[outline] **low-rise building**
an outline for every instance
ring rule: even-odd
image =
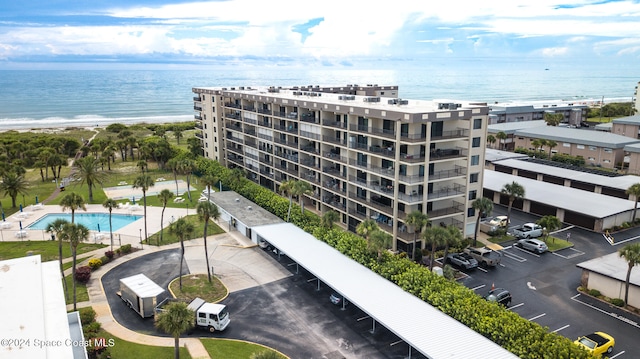
[[[640,115],[634,115],[636,116],[631,116],[619,118],[612,120],[612,127],[611,132],[615,134],[637,139],[640,137]]]
[[[562,123],[566,123],[575,126],[579,126],[587,117],[588,106],[586,102],[584,103],[561,101],[545,101],[543,102],[538,102],[518,103],[514,102],[502,103],[497,103],[490,106],[489,119],[489,124],[495,124],[517,122],[544,120],[545,113],[559,113],[563,114],[563,118]]]
[[[611,298],[625,299],[625,286],[628,263],[625,259],[619,256],[618,251],[601,257],[596,258],[577,264],[577,267],[582,269],[581,284],[583,288],[599,290],[602,295]],[[627,304],[636,308],[640,307],[640,269],[637,268],[631,271],[628,300]]]

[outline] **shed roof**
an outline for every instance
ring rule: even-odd
[[[237,218],[249,228],[256,226],[284,222],[280,218],[259,206],[253,202],[233,191],[225,191],[221,192],[212,192],[210,198],[212,202],[229,213],[232,217]]]
[[[610,254],[579,263],[576,266],[583,269],[625,282],[628,268],[628,263],[624,259],[620,257],[618,251]],[[637,286],[640,286],[640,270],[631,270],[630,283]]]
[[[542,120],[535,120],[531,121],[507,122],[505,123],[493,124],[487,126],[487,132],[491,134],[502,132],[508,134],[512,134],[516,131],[522,129],[542,127],[547,127],[546,121]]]
[[[566,142],[593,146],[609,148],[623,148],[625,145],[640,142],[639,140],[624,136],[600,131],[596,131],[584,129],[548,126],[539,127],[517,130],[514,135],[532,138],[540,138],[552,140],[560,142]]]
[[[136,275],[120,279],[120,282],[123,283],[133,291],[140,297],[143,298],[154,297],[164,292],[164,289],[143,274],[138,274]]]
[[[604,218],[634,209],[634,202],[632,201],[578,189],[549,183],[532,179],[512,175],[485,169],[483,187],[487,189],[497,192],[501,191],[505,184],[509,183],[516,182],[523,186],[525,190],[525,198],[529,200],[541,203],[597,218]]]
[[[337,291],[414,348],[429,358],[436,359],[474,358],[481,352],[483,357],[498,358],[518,358],[516,356],[493,342],[382,277],[342,254],[330,246],[290,223],[280,223],[252,228],[261,238],[269,242],[322,281]],[[450,344],[452,335],[459,339],[454,346]]]
[[[635,116],[631,116],[619,118],[612,120],[613,125],[614,124],[623,124],[636,125],[640,125],[640,115],[633,115]]]

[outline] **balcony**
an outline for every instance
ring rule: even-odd
[[[425,195],[422,193],[418,193],[418,192],[414,190],[409,193],[405,193],[401,192],[398,195],[398,199],[406,203],[410,203],[410,204],[423,202],[422,201]]]
[[[228,157],[228,160],[232,162],[236,163],[242,166],[243,164],[244,166],[244,161],[241,157],[234,155],[232,155]]]
[[[250,138],[248,138],[244,140],[245,144],[245,145],[251,147],[256,148],[257,146],[256,141]]]
[[[355,192],[349,191],[349,198],[369,207],[373,207],[379,212],[383,213],[388,216],[392,215],[393,208],[389,205],[386,204],[380,200],[382,197],[373,194],[370,199],[365,198],[367,196],[359,195]]]
[[[272,127],[275,129],[284,132],[293,133],[297,133],[297,127],[292,125],[284,126],[276,124]]]
[[[320,155],[320,153],[315,146],[312,145],[302,146],[301,151],[302,151],[316,155]]]
[[[359,143],[353,143],[348,146],[352,148],[363,150],[366,152],[375,154],[383,156],[389,158],[395,158],[395,150],[391,147],[386,147],[384,148],[377,145],[368,146],[367,144]]]
[[[323,120],[322,123],[323,126],[332,127],[343,129],[346,129],[347,127],[345,123],[331,120]]]
[[[200,123],[196,123],[195,126],[196,129],[202,130],[204,129],[202,124]]]
[[[426,212],[430,219],[433,219],[453,214],[465,213],[465,207],[464,203],[457,202],[452,200],[451,206],[443,208],[430,211]]]
[[[322,139],[322,136],[319,134],[309,132],[305,131],[301,131],[300,134],[301,137],[310,138],[308,139],[318,140],[318,141]]]
[[[324,168],[323,166],[323,173],[335,177],[346,178],[346,175],[345,175],[338,169],[334,167],[329,166],[325,166]]]
[[[371,128],[370,133],[381,137],[385,137],[393,139],[395,139],[395,131],[393,130],[385,129]]]
[[[202,111],[202,107],[200,106],[194,105],[194,110],[197,111]]]
[[[257,121],[257,123],[259,126],[271,129],[271,123],[268,121],[264,121],[265,120],[261,121]]]
[[[401,141],[410,143],[425,142],[426,140],[426,134],[422,133],[412,134],[410,134],[406,132],[401,132]]]
[[[201,98],[199,96],[195,96],[194,98],[193,96],[193,101],[197,102],[201,102]]]
[[[241,105],[239,104],[234,103],[230,102],[226,103],[223,105],[226,107],[232,108],[241,109]]]
[[[249,128],[245,128],[243,132],[248,135],[255,137],[256,136],[256,132],[255,129]]]
[[[449,197],[456,196],[465,195],[465,187],[458,184],[454,184],[453,186],[442,187],[438,189],[434,189],[433,191],[428,193],[428,198],[429,200],[437,198]]]
[[[201,121],[202,119],[201,115],[199,114],[195,114],[194,116],[195,120]]]
[[[258,156],[254,154],[247,152],[245,155],[245,157],[256,160],[258,160]]]
[[[281,151],[275,151],[274,154],[279,157],[282,158],[286,159],[292,162],[298,163],[299,158],[298,155],[299,154],[291,154]]]
[[[276,143],[281,144],[286,146],[291,147],[297,148],[297,144],[295,142],[291,141],[287,141],[286,139],[282,139],[278,137],[275,137],[273,141]]]
[[[317,119],[313,113],[304,113],[300,115],[300,119],[301,121],[310,123],[319,124],[319,119]]]
[[[331,151],[327,151],[323,153],[324,157],[329,159],[330,160],[343,163],[345,164],[348,163],[348,158],[332,152]]]
[[[379,181],[366,181],[366,179],[363,179],[356,176],[349,176],[349,180],[351,184],[356,184],[360,187],[364,187],[372,190],[379,191],[381,190],[380,183]]]
[[[348,213],[354,217],[355,217],[361,220],[365,220],[368,219],[367,216],[366,212],[360,211],[359,211],[354,207],[349,207],[348,209]]]
[[[456,166],[452,169],[436,171],[434,173],[429,175],[429,181],[433,180],[451,178],[455,177],[466,176],[467,170],[465,167],[460,166]]]
[[[261,133],[259,133],[258,136],[258,138],[271,142],[273,142],[273,136],[267,134]]]
[[[347,144],[346,140],[339,138],[337,138],[334,136],[323,135],[321,139],[325,142],[346,146]]]
[[[196,132],[195,135],[195,137],[197,137],[201,139],[205,138],[204,137],[202,133],[200,132]]]
[[[349,164],[353,166],[373,172],[388,177],[395,177],[395,168],[391,167],[384,168],[379,166],[369,164],[358,161],[355,159],[349,159]]]
[[[265,176],[270,178],[274,178],[274,174],[272,170],[265,168],[261,168],[259,173]]]
[[[246,105],[242,107],[244,111],[245,110],[248,111],[255,112],[255,107],[252,105]]]
[[[260,108],[258,108],[257,112],[261,114],[272,115],[272,111],[268,109]]]
[[[336,195],[327,195],[322,197],[322,202],[338,210],[343,211],[347,208],[346,207],[342,202],[342,198],[340,196]]]
[[[458,147],[459,148],[436,148],[430,152],[430,161],[434,161],[447,159],[462,158],[466,158],[466,150]]]
[[[423,183],[424,181],[425,176],[423,175],[399,175],[399,181],[406,183],[412,184],[419,183]]]
[[[431,135],[431,140],[437,140],[452,139],[465,138],[469,137],[469,130],[460,128],[455,130],[449,131],[444,131],[440,133],[434,134]]]
[[[241,116],[240,113],[226,113],[225,116],[226,118],[230,118],[238,120],[241,120]]]
[[[247,117],[243,117],[243,122],[254,125],[257,125],[258,123],[259,122],[255,119],[254,119]]]
[[[272,160],[267,158],[263,156],[259,156],[259,162],[264,163],[262,164],[266,164],[270,166],[272,164]]]
[[[400,158],[401,162],[412,163],[419,163],[424,162],[425,158],[425,154],[401,154]]]
[[[276,165],[276,168],[280,170],[292,175],[298,177],[298,171],[294,169],[290,168],[286,166],[280,165]]]
[[[300,162],[300,164],[304,165],[304,166],[317,168],[317,160],[314,158],[305,158],[307,159],[302,159]]]
[[[231,152],[233,152],[240,155],[243,155],[243,153],[242,149],[234,147],[235,146],[228,146],[226,149]]]

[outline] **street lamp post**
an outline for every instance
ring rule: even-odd
[[[140,233],[140,239],[141,249],[143,249],[142,234],[142,230],[141,228],[139,229]]]

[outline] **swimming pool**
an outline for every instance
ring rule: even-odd
[[[75,223],[85,225],[89,230],[96,231],[100,231],[109,232],[109,213],[80,213],[76,212],[74,218]],[[71,213],[53,213],[51,214],[47,214],[30,225],[26,228],[38,230],[45,230],[49,224],[58,219],[63,219],[71,222]],[[144,217],[140,215],[116,214],[112,214],[112,230],[115,231]]]

